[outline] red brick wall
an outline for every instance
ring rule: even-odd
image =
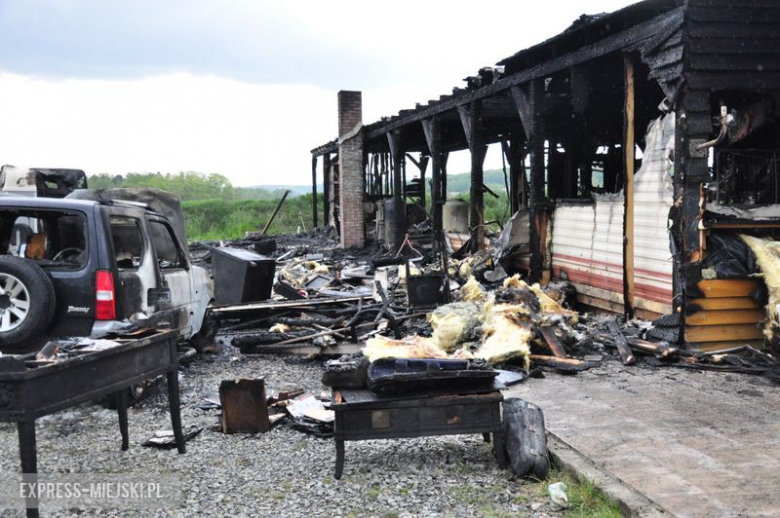
[[[341,244],[343,248],[363,247],[365,243],[364,216],[363,204],[364,200],[363,134],[361,132],[345,141],[340,140],[362,123],[362,97],[361,92],[348,91],[339,91],[338,96],[338,115],[340,143],[339,147],[340,191],[340,230]]]

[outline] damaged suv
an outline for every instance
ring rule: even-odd
[[[64,199],[0,195],[0,349],[9,351],[33,349],[49,337],[96,336],[139,328],[165,328],[177,330],[182,339],[198,338],[204,331],[205,314],[213,296],[213,283],[207,271],[190,263],[179,200],[170,194],[149,189],[118,189],[107,191],[76,190]]]

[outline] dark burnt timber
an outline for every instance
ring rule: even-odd
[[[564,272],[585,289],[577,297],[586,306],[650,319],[673,312],[681,316],[679,327],[685,331],[685,300],[705,298],[697,288],[709,273],[703,263],[716,252],[709,241],[729,231],[780,238],[772,225],[740,216],[749,223],[733,229],[726,221],[706,226],[701,223],[710,204],[726,207],[739,204],[741,209],[780,204],[780,182],[769,171],[780,170],[778,127],[780,108],[780,47],[776,46],[780,20],[780,2],[765,0],[647,0],[612,13],[581,18],[560,35],[482,69],[449,93],[363,127],[367,199],[377,206],[392,195],[398,229],[418,223],[410,214],[404,156],[415,152],[430,158],[432,169],[431,239],[439,243],[446,192],[446,153],[469,149],[472,158],[469,218],[470,252],[481,249],[485,239],[483,167],[487,146],[501,144],[512,213],[527,209],[528,255],[512,264],[532,282],[544,282]],[[648,210],[647,191],[634,193],[649,142],[648,127],[669,115],[674,144],[668,153],[671,202]],[[594,228],[589,252],[560,252],[575,240],[561,242],[560,210],[564,205],[594,207],[606,199],[595,196],[618,197],[623,212],[610,209]],[[691,333],[679,333],[680,341],[714,345],[710,329],[691,329]],[[616,252],[606,237],[605,218],[622,226],[622,246]],[[338,149],[333,141],[312,150],[313,157],[330,155]],[[669,223],[659,233],[647,226],[650,219]],[[756,334],[735,327],[726,336],[734,338]],[[652,261],[666,261],[663,273],[653,269]],[[756,169],[756,160],[771,160],[763,170]],[[699,317],[696,322],[722,321]],[[717,311],[728,311],[723,302]]]

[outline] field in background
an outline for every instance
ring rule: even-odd
[[[286,188],[292,191],[269,229],[267,234],[294,233],[299,230],[310,231],[312,227],[311,200],[310,186],[234,187],[226,177],[218,174],[205,175],[192,172],[173,174],[147,173],[130,173],[126,175],[93,175],[88,178],[90,188],[97,189],[132,187],[155,187],[181,196],[189,241],[204,241],[227,240],[243,237],[247,231],[260,231],[271,215]],[[485,192],[485,220],[505,222],[510,215],[507,206],[507,200],[502,171],[485,171],[485,184],[497,194],[499,199]],[[448,199],[461,199],[468,201],[469,174],[454,174],[448,176]],[[322,195],[320,191],[318,202],[320,225],[323,221],[322,208]],[[490,229],[498,230],[497,226],[491,224]]]

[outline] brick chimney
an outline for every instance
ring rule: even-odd
[[[340,183],[339,188],[340,212],[340,235],[342,248],[363,247],[365,243],[364,202],[364,161],[362,123],[362,93],[358,91],[339,91],[338,96],[339,154]]]

